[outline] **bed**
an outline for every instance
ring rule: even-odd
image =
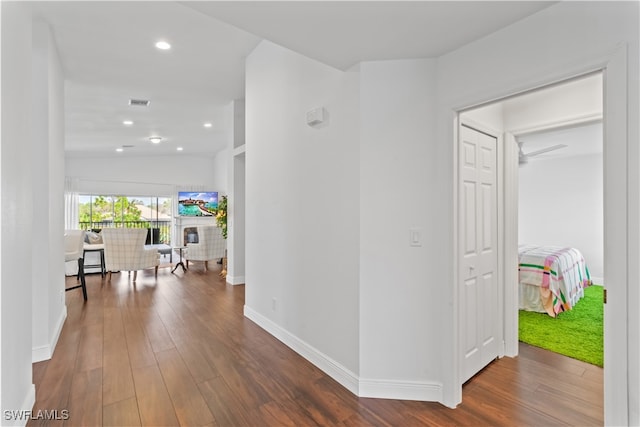
[[[551,246],[520,245],[519,250],[519,309],[544,313],[555,318],[560,312],[571,310],[584,295],[584,288],[592,284],[588,268],[580,251],[574,248],[566,248]]]

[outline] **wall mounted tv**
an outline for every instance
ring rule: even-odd
[[[181,216],[214,216],[218,206],[218,192],[178,192],[178,214]]]

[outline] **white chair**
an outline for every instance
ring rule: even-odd
[[[84,236],[85,232],[82,230],[65,230],[64,240],[65,242],[65,262],[75,261],[78,265],[78,269],[77,280],[81,281],[79,285],[67,288],[64,291],[74,290],[72,289],[82,288],[83,296],[85,301],[87,300],[86,281],[85,282],[83,253],[84,249]]]
[[[144,269],[155,267],[155,277],[157,278],[158,267],[160,262],[160,253],[155,249],[145,249],[144,244],[147,233],[147,229],[121,228],[104,228],[101,232],[103,238],[104,246],[105,266],[108,273],[108,280],[110,281],[112,272],[117,271],[123,271],[134,272],[133,281],[135,282],[137,278],[137,271]]]
[[[213,260],[222,259],[225,255],[226,242],[222,235],[221,228],[214,226],[198,226],[197,229],[198,239],[198,243],[186,243],[187,248],[185,257],[187,266],[189,266],[189,261],[204,261],[205,270],[208,270],[208,261]]]

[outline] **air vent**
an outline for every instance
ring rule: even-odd
[[[149,106],[150,102],[149,100],[135,99],[130,99],[129,101],[129,105],[134,106],[140,106],[145,107]]]
[[[133,145],[122,145],[123,148],[132,148],[135,146]]]

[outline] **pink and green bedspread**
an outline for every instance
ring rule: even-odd
[[[519,289],[520,309],[531,311],[546,312],[553,318],[563,311],[571,310],[584,295],[584,288],[592,284],[588,268],[580,251],[574,248],[566,248],[551,246],[520,245],[519,250]]]

